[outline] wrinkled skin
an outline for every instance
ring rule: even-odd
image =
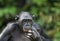
[[[32,26],[33,26],[33,28],[35,28],[36,31],[37,33],[35,33],[36,38],[33,39],[28,38],[27,35],[25,34],[25,32],[23,32],[23,25],[20,25],[20,24],[23,24],[21,23],[23,19],[24,20],[24,19],[29,19],[33,21],[32,17],[28,14],[28,11],[27,14],[25,14],[26,12],[24,14],[20,15],[20,17],[19,17],[20,19],[17,22],[12,22],[7,24],[7,26],[5,27],[5,29],[1,32],[1,34],[0,34],[0,41],[41,41],[41,39],[42,39],[42,41],[50,41],[50,39],[48,39],[47,35],[43,32],[42,28],[37,23],[33,22]],[[40,35],[40,37],[37,37],[36,34],[38,33]],[[27,18],[25,18],[24,16],[27,15]],[[42,38],[40,39],[40,38]],[[25,15],[24,14],[25,14]]]

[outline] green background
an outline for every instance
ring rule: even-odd
[[[1,32],[3,28],[7,25],[7,23],[14,21],[17,21],[15,19],[16,15],[17,15],[22,11],[27,11],[31,13],[33,17],[34,21],[41,25],[44,30],[49,37],[54,41],[60,41],[60,0],[24,0],[26,1],[22,0],[0,0],[0,32]]]

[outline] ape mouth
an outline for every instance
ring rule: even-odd
[[[26,33],[28,33],[28,30],[22,30]]]

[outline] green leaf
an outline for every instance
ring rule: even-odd
[[[54,10],[56,14],[60,14],[60,8],[54,7],[50,9],[52,9],[53,12]]]
[[[9,9],[9,13],[14,16],[15,15],[17,10],[16,7],[12,7],[10,8]]]
[[[3,11],[4,10],[0,9],[0,17],[4,16],[3,15]]]
[[[60,41],[60,32],[57,32],[54,37],[53,41]]]
[[[45,0],[32,0],[32,2],[37,4],[39,6],[45,3],[47,1]]]
[[[34,14],[35,18],[38,14],[37,15],[38,11],[38,8],[36,7],[32,7],[30,11],[33,16]]]
[[[40,17],[40,19],[36,22],[42,26],[44,25],[44,19]]]

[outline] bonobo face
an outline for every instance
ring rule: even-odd
[[[28,19],[24,19],[22,22],[23,31],[26,32],[29,30],[31,30],[32,26],[32,20]]]
[[[31,29],[32,23],[33,23],[33,19],[29,12],[21,12],[19,18],[18,23],[22,26],[23,30],[23,31],[27,31],[27,30]]]

